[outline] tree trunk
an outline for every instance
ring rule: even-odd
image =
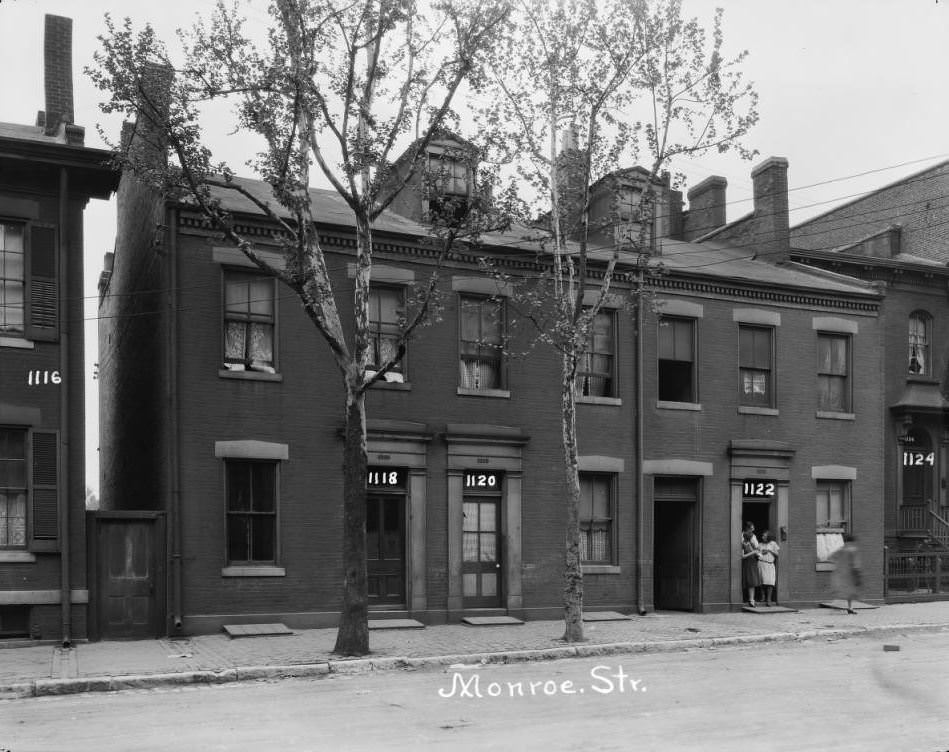
[[[364,393],[359,390],[352,374],[346,379],[347,393],[343,467],[344,481],[343,536],[343,558],[344,576],[342,608],[334,653],[347,656],[361,656],[369,653],[366,541],[366,496],[365,485],[367,466]]]
[[[565,352],[562,364],[562,413],[561,417],[567,496],[567,513],[565,539],[564,600],[564,613],[565,629],[563,640],[567,642],[584,641],[582,613],[583,585],[580,552],[579,506],[580,498],[575,390],[576,356]]]

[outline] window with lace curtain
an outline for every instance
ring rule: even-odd
[[[374,286],[370,289],[369,310],[369,321],[371,345],[369,370],[377,370],[387,361],[396,356],[402,328],[402,320],[404,305],[403,288],[379,286]],[[387,372],[385,380],[391,382],[404,382],[404,358]]]
[[[272,277],[239,271],[224,270],[224,366],[231,371],[258,371],[272,374],[276,372],[275,345],[275,281]]]
[[[608,474],[580,473],[580,506],[579,511],[580,533],[580,554],[581,562],[591,564],[613,564],[613,476]]]
[[[741,325],[739,329],[739,369],[740,373],[739,394],[739,402],[743,405],[766,407],[774,407],[773,391],[773,327],[749,326]]]
[[[818,481],[816,491],[817,559],[821,562],[828,561],[831,555],[844,544],[843,537],[850,525],[850,492],[849,481]]]
[[[578,396],[593,397],[615,397],[614,358],[614,350],[615,346],[614,331],[615,312],[611,311],[601,311],[596,314],[591,324],[589,339],[579,361],[576,380]]]
[[[503,352],[504,338],[504,308],[503,301],[493,298],[461,296],[460,301],[460,388],[479,391],[505,389],[504,356]]]
[[[913,375],[924,376],[930,375],[931,371],[929,354],[930,348],[930,337],[931,317],[923,311],[916,311],[909,317],[909,335],[908,372]]]
[[[27,433],[26,429],[8,428],[0,428],[0,550],[26,549],[27,479],[26,441]]]

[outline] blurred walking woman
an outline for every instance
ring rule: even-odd
[[[758,563],[759,553],[758,547],[752,541],[752,535],[751,531],[744,531],[743,536],[741,553],[742,567],[742,587],[747,596],[747,605],[755,608],[755,589],[762,584]]]

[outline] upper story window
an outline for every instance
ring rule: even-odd
[[[659,320],[658,339],[658,399],[662,401],[683,402],[689,403],[696,402],[695,345],[695,319],[664,316]]]
[[[7,334],[24,335],[25,313],[25,244],[24,240],[25,228],[23,224],[0,223],[0,335]]]
[[[838,412],[851,412],[850,357],[851,337],[846,334],[818,333],[818,409],[823,411]]]
[[[739,330],[739,402],[743,405],[765,407],[774,407],[773,369],[773,338],[774,330],[770,327],[740,325]]]
[[[398,343],[401,334],[401,325],[404,302],[403,289],[394,287],[378,287],[374,286],[370,289],[369,310],[369,318],[371,345],[369,369],[377,370],[386,362],[397,355]],[[404,358],[387,372],[387,380],[402,381],[404,372]]]
[[[235,371],[248,370],[275,373],[275,280],[268,276],[240,271],[224,270],[224,361],[226,369]]]
[[[505,326],[503,300],[462,295],[460,299],[460,388],[480,391],[505,388],[504,357],[503,351]]]
[[[0,549],[26,549],[28,479],[27,474],[26,443],[27,431],[23,429],[1,428],[0,433]]]
[[[468,213],[472,182],[472,178],[470,166],[461,153],[455,150],[456,154],[442,153],[430,153],[428,161],[428,212],[430,217],[449,224],[462,222]]]
[[[909,346],[908,359],[908,374],[923,376],[931,375],[930,354],[931,326],[932,320],[928,313],[921,311],[915,311],[909,318],[908,342]]]
[[[615,347],[614,324],[616,314],[612,311],[601,311],[596,314],[591,323],[590,337],[580,359],[577,374],[577,392],[578,396],[603,397],[615,397],[614,355]]]

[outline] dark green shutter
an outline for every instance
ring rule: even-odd
[[[56,431],[44,431],[34,430],[32,434],[32,461],[31,512],[31,551],[58,551],[59,523],[58,482],[58,435]]]
[[[59,298],[57,245],[55,226],[34,224],[30,228],[27,254],[28,262],[26,336],[29,340],[56,341],[59,335]]]

